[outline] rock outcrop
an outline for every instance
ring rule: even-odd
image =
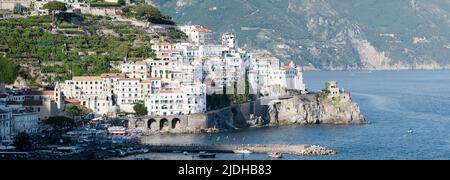
[[[302,125],[311,124],[333,124],[337,125],[348,124],[359,124],[366,123],[358,105],[351,99],[348,93],[344,92],[338,95],[327,97],[320,96],[320,93],[312,93],[304,95],[296,95],[290,98],[271,100],[264,103],[258,101],[236,105],[219,110],[207,113],[209,127],[213,127],[219,129],[232,129],[250,127],[255,127],[281,125],[302,124]]]
[[[285,97],[281,99],[261,100],[240,104],[233,105],[228,107],[200,114],[182,115],[178,115],[162,117],[139,117],[129,119],[129,130],[144,132],[147,134],[164,133],[191,133],[214,132],[225,130],[231,130],[243,128],[283,125],[300,124],[360,124],[365,122],[364,118],[358,106],[350,97],[348,93],[341,93],[338,95],[332,95],[325,97],[319,93],[311,93],[304,95],[295,95],[291,97]]]
[[[268,116],[270,124],[342,124],[360,124],[365,122],[363,115],[362,115],[358,106],[350,97],[347,93],[343,93],[336,98],[322,98],[317,94],[312,94],[297,96],[286,100],[276,101],[272,104],[268,106]]]

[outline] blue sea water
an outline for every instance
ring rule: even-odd
[[[186,135],[162,135],[149,137],[145,140],[150,143],[205,143],[205,144],[214,142],[218,136],[222,137],[221,143],[240,144],[317,144],[337,151],[338,155],[309,157],[299,156],[285,156],[284,159],[413,159],[450,159],[450,71],[376,71],[372,72],[306,72],[303,78],[309,90],[320,90],[328,79],[338,81],[340,87],[351,92],[351,96],[359,105],[365,117],[371,123],[363,125],[324,125],[290,126],[270,128],[247,129],[210,135],[206,134]],[[267,155],[257,154],[243,156],[232,154],[218,154],[216,159],[267,159]],[[148,154],[143,156],[153,159],[190,159],[193,157],[180,154]],[[413,133],[407,133],[409,129],[413,129]],[[228,140],[223,139],[228,136]]]

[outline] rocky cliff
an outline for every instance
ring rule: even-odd
[[[139,117],[129,119],[129,130],[144,132],[148,134],[161,133],[191,133],[214,132],[230,129],[284,125],[299,124],[363,124],[365,120],[358,106],[350,97],[348,93],[342,93],[339,95],[325,97],[319,93],[309,93],[311,94],[293,96],[289,98],[270,100],[261,100],[247,103],[239,104],[201,114],[183,115],[179,115],[160,117]]]
[[[360,124],[365,122],[363,115],[362,115],[358,106],[354,101],[352,101],[349,95],[344,93],[336,98],[321,98],[319,94],[311,94],[293,97],[293,98],[276,102],[268,106],[268,122],[271,124]]]
[[[259,101],[237,105],[207,113],[208,127],[211,128],[223,129],[253,127],[280,125],[301,124],[361,124],[366,122],[357,104],[350,97],[349,93],[342,93],[339,95],[327,97],[320,96],[320,93],[311,93],[304,95],[297,95],[287,99],[265,101],[265,103]]]

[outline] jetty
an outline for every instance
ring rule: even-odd
[[[181,152],[189,152],[196,153],[204,151],[214,153],[233,153],[234,150],[241,149],[245,149],[249,150],[253,153],[263,153],[265,154],[273,152],[278,152],[284,154],[296,155],[309,156],[328,155],[332,155],[337,154],[337,152],[317,145],[280,145],[276,144],[272,145],[252,144],[240,145],[218,145],[210,144],[212,145],[196,144],[146,144],[146,146],[150,152],[160,152],[164,153]]]

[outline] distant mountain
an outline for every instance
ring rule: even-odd
[[[433,69],[450,68],[450,0],[444,0],[147,0],[153,4],[159,6],[162,11],[169,14],[178,22],[196,24],[202,24],[216,31],[217,39],[222,32],[229,31],[237,33],[241,46],[268,50],[285,61],[292,60],[304,66],[325,70],[348,69]]]

